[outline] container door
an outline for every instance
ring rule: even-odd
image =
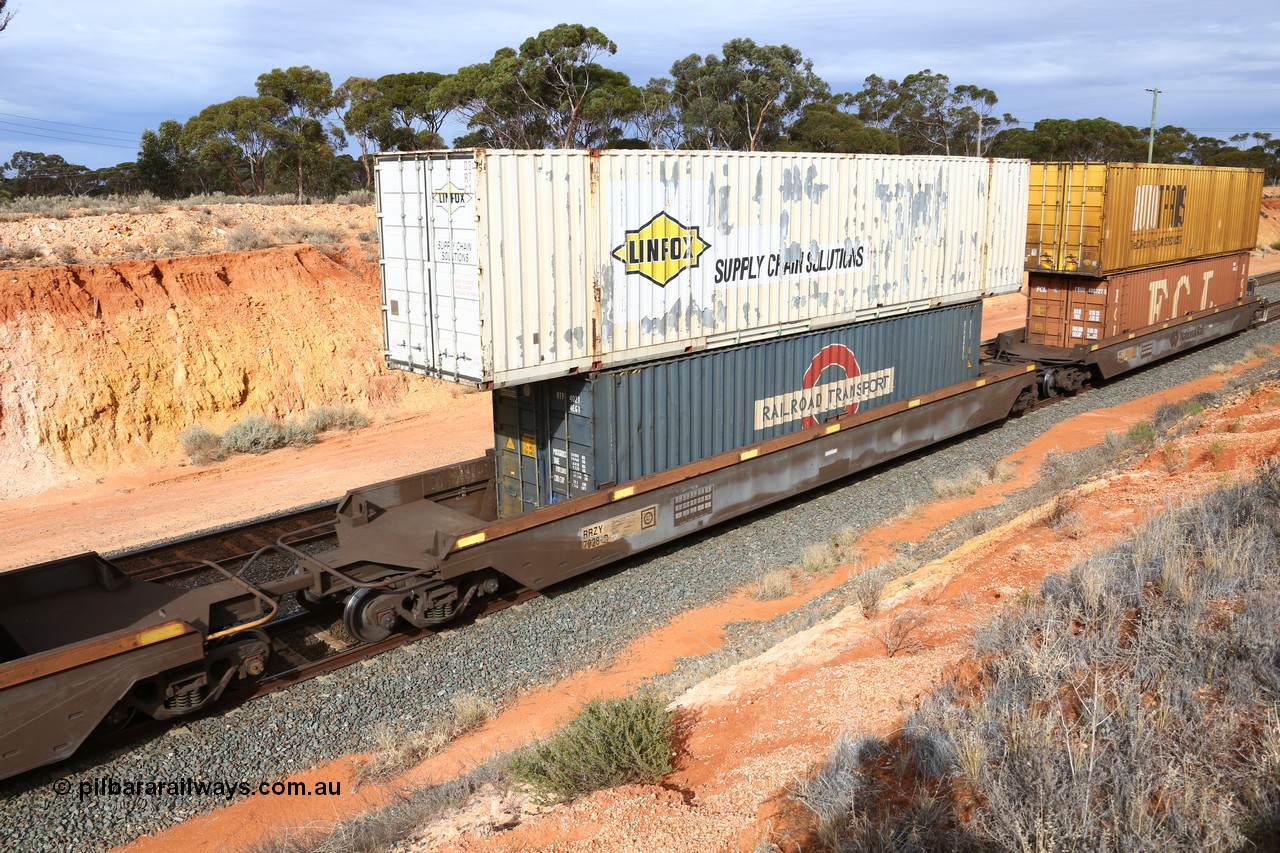
[[[1032,163],[1027,235],[1026,269],[1099,275],[1101,271],[1100,258],[1104,224],[1104,203],[1106,199],[1107,169],[1106,163]]]
[[[1068,313],[1069,339],[1066,345],[1073,346],[1082,343],[1094,343],[1109,336],[1104,329],[1108,304],[1109,284],[1105,281],[1074,284],[1070,289],[1068,300]]]
[[[1029,284],[1030,296],[1028,304],[1027,343],[1049,346],[1067,346],[1066,339],[1065,323],[1067,315],[1067,297],[1065,285],[1053,277],[1032,275]]]
[[[434,157],[425,161],[428,167],[430,249],[432,278],[428,281],[430,336],[435,348],[433,359],[437,375],[455,380],[483,381],[489,378],[481,341],[481,308],[477,238],[475,162],[471,156],[461,157]]]
[[[540,464],[539,451],[539,423],[544,406],[545,388],[538,384],[529,384],[515,388],[504,388],[493,392],[495,435],[495,457],[498,485],[498,513],[500,518],[508,518],[543,505],[542,497],[548,477]]]
[[[547,501],[551,503],[596,491],[593,431],[595,416],[593,402],[593,382],[583,378],[569,378],[550,382],[547,425],[548,443],[546,450],[550,474],[550,486]]]
[[[377,164],[379,229],[382,248],[381,273],[383,291],[385,348],[390,365],[453,380],[485,381],[480,334],[480,303],[476,256],[474,160],[469,156],[414,157],[380,159]]]

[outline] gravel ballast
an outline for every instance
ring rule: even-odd
[[[1191,353],[1124,379],[842,484],[820,490],[589,577],[456,630],[450,630],[338,672],[296,686],[219,715],[189,723],[99,764],[75,763],[0,785],[7,850],[105,850],[227,803],[226,796],[161,793],[157,796],[78,795],[82,784],[102,780],[173,783],[182,780],[268,782],[353,751],[374,749],[376,735],[387,730],[415,732],[447,719],[452,694],[467,691],[501,703],[528,689],[613,658],[629,641],[682,612],[713,601],[781,566],[799,561],[806,547],[847,527],[864,528],[898,515],[906,506],[935,500],[930,483],[975,466],[984,468],[1030,442],[1047,429],[1082,412],[1128,402],[1210,373],[1215,366],[1237,361],[1258,344],[1280,342],[1280,322]],[[1262,369],[1238,382],[1256,381]]]

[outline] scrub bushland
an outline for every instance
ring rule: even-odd
[[[893,738],[842,738],[823,767],[800,784],[797,797],[812,809],[821,841],[834,850],[1070,850],[1179,851],[1264,849],[1280,835],[1280,518],[1280,462],[1263,466],[1254,481],[1229,487],[1155,518],[1126,542],[1047,579],[1040,593],[993,621],[974,642],[978,676],[934,691]]]

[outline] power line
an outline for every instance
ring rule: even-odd
[[[82,141],[75,139],[71,139],[67,137],[83,137],[86,139],[98,139],[105,140],[109,143],[121,143],[125,140],[114,139],[110,137],[105,137],[92,134],[84,134],[72,131],[59,131],[36,126],[6,121],[0,118],[0,128],[8,130],[15,128],[27,128],[40,131],[47,130],[56,133],[63,134],[63,136],[53,138],[68,138],[68,141]],[[14,130],[14,132],[23,132]]]
[[[75,127],[83,129],[98,130],[128,136],[135,139],[139,134],[129,131],[121,131],[113,129],[104,128],[42,119],[40,118],[0,112],[0,115],[21,119],[28,121],[35,121],[44,124],[55,124],[70,127]]]
[[[27,131],[5,128],[0,128],[9,133],[73,143],[101,147],[111,147],[132,150],[137,150],[138,145],[123,145],[104,142],[94,142],[44,134],[34,133]]]

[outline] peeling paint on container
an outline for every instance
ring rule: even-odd
[[[379,155],[376,166],[387,364],[451,380],[502,387],[967,302],[985,295],[1014,292],[1021,286],[1030,165],[1025,161],[948,157],[661,151],[491,151],[480,149]]]
[[[969,303],[832,328],[642,365],[549,380],[493,391],[499,515],[506,517],[819,424],[832,417],[918,396],[978,376],[982,303]]]

